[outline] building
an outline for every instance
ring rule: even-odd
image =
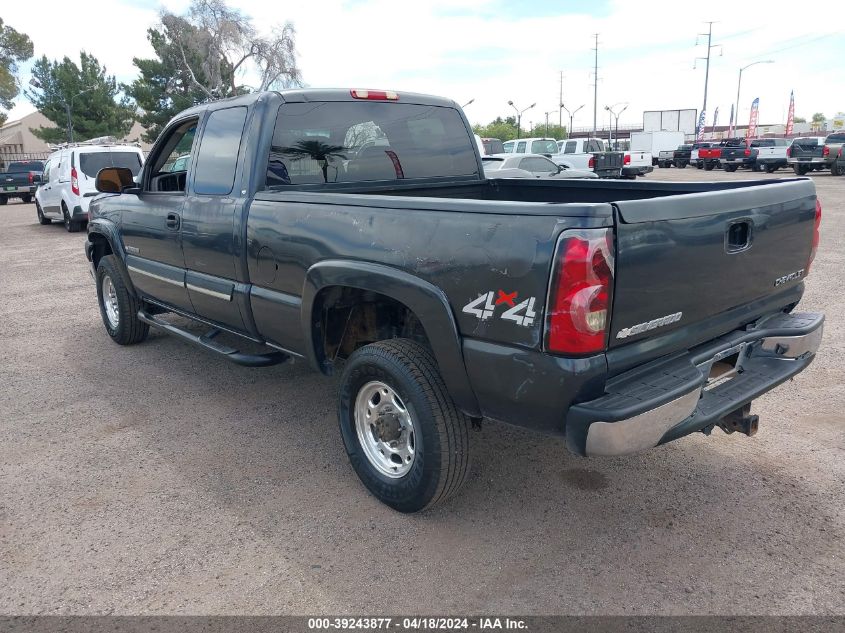
[[[0,168],[12,160],[45,159],[51,151],[50,146],[44,141],[36,137],[30,130],[42,127],[51,127],[55,125],[41,113],[36,111],[17,120],[8,122],[0,128]],[[148,143],[144,142],[141,137],[144,131],[143,125],[136,121],[127,135],[121,140],[138,143],[146,154],[152,146]]]

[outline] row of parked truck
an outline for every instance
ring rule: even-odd
[[[671,167],[684,168],[691,165],[700,169],[711,170],[719,168],[731,173],[743,167],[753,171],[773,173],[781,168],[791,167],[797,175],[805,175],[812,171],[830,170],[834,176],[845,175],[845,153],[842,148],[845,141],[845,130],[827,135],[792,139],[772,138],[751,139],[741,138],[731,138],[716,142],[703,142],[681,145],[671,153],[662,151],[657,162],[661,168]]]

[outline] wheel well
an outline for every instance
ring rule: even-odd
[[[401,302],[380,293],[350,287],[332,286],[321,290],[316,297],[312,317],[312,326],[318,363],[322,370],[329,374],[336,360],[348,358],[356,349],[373,342],[395,338],[405,338],[413,340],[431,349],[425,330],[415,313]]]
[[[103,256],[113,254],[111,246],[107,239],[103,235],[96,233],[91,233],[88,238],[93,245],[92,252],[92,260],[95,270]]]

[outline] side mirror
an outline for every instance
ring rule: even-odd
[[[131,170],[127,168],[115,167],[108,167],[100,170],[97,174],[95,182],[95,186],[98,192],[105,193],[122,193],[125,189],[135,187],[136,184]]]

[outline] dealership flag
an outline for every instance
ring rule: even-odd
[[[755,138],[757,133],[758,114],[759,104],[759,98],[755,98],[752,103],[751,110],[749,125],[747,135],[749,139]]]
[[[729,125],[729,132],[728,136],[731,137],[733,136],[734,128],[734,106],[732,103],[731,108],[730,118]]]
[[[703,110],[700,115],[698,126],[698,131],[697,140],[701,141],[703,139],[705,123],[705,111]]]
[[[794,124],[794,91],[791,91],[790,101],[787,120],[786,125],[785,135],[789,136],[793,134]]]
[[[719,110],[718,106],[717,106],[714,112],[713,126],[712,130],[715,134],[718,118]]]

